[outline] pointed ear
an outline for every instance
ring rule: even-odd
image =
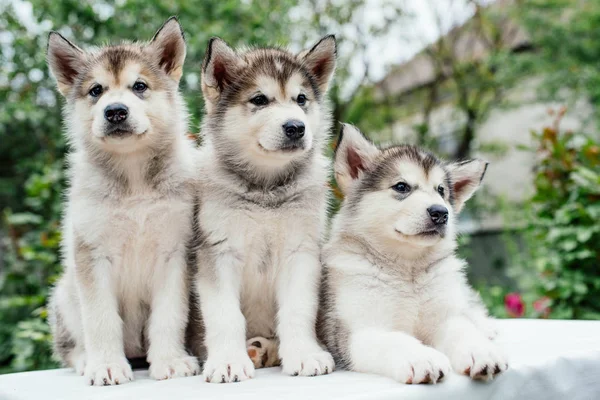
[[[334,170],[337,183],[342,192],[346,194],[354,181],[358,179],[362,176],[363,172],[371,168],[373,160],[379,154],[380,150],[364,136],[358,129],[351,125],[347,124],[343,124],[340,131],[338,143],[335,151]]]
[[[302,61],[307,68],[316,79],[318,87],[322,93],[326,92],[333,73],[335,69],[337,49],[337,43],[334,35],[328,35],[323,38],[309,50],[305,50],[298,54],[298,59]]]
[[[159,66],[173,79],[178,82],[182,76],[184,63],[186,54],[186,44],[183,30],[176,17],[170,17],[156,33],[146,49],[152,56],[157,58]]]
[[[78,74],[81,70],[85,62],[86,57],[84,51],[66,39],[57,32],[52,31],[48,36],[47,59],[48,65],[57,82],[57,86],[60,93],[66,97]]]
[[[456,213],[460,212],[466,202],[475,192],[479,187],[482,181],[488,165],[488,162],[478,159],[474,159],[455,163],[448,164],[446,168],[448,172],[454,201],[453,205]]]
[[[232,82],[236,72],[244,63],[243,59],[223,40],[214,36],[209,41],[203,63],[202,72],[202,88],[206,103],[208,113],[217,101],[224,88]]]

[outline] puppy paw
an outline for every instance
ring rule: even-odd
[[[255,337],[247,340],[247,349],[248,355],[252,361],[255,368],[265,368],[279,366],[280,362],[278,352],[278,342],[274,339],[269,339],[262,337]]]
[[[240,357],[218,358],[208,358],[205,364],[203,374],[205,381],[211,383],[219,383],[240,382],[248,379],[253,378],[255,369],[253,364],[247,354],[243,353],[238,356]]]
[[[319,349],[319,350],[311,352],[307,351],[302,351],[301,349],[288,356],[282,358],[283,373],[295,376],[314,376],[328,374],[334,371],[334,361],[331,355],[327,352]]]
[[[469,376],[473,379],[480,380],[491,380],[497,375],[505,371],[508,367],[506,359],[499,348],[491,341],[482,341],[478,343],[463,343],[456,347],[455,351],[451,354],[451,359],[454,370],[459,373]]]
[[[421,345],[406,353],[399,359],[390,374],[397,381],[408,384],[421,384],[436,383],[440,381],[449,374],[451,367],[449,359],[442,353],[428,346]]]
[[[103,363],[93,363],[91,362],[86,365],[84,374],[87,384],[94,386],[103,386],[124,384],[133,380],[133,373],[129,364],[125,358],[113,362]]]
[[[156,380],[162,380],[180,377],[184,377],[196,375],[198,374],[200,370],[198,362],[195,357],[187,356],[176,357],[165,359],[159,359],[150,363],[149,371],[149,375]]]

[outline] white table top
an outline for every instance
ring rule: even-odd
[[[453,374],[437,385],[403,385],[385,377],[342,371],[337,371],[331,375],[316,377],[293,377],[282,375],[279,368],[258,370],[254,379],[239,383],[223,384],[207,384],[199,377],[180,378],[166,381],[155,381],[149,378],[147,371],[135,371],[135,381],[124,385],[108,387],[87,387],[83,379],[68,369],[20,373],[0,376],[0,400],[43,399],[79,400],[96,399],[123,399],[127,400],[158,399],[192,399],[196,400],[223,399],[344,399],[348,400],[379,399],[402,400],[425,399],[455,399],[459,400],[486,399],[600,400],[600,322],[582,321],[510,320],[498,321],[500,332],[499,343],[504,347],[509,359],[509,370],[491,383],[473,382],[466,377]]]

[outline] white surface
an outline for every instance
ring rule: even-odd
[[[577,321],[505,320],[497,322],[501,332],[499,341],[508,354],[510,365],[508,371],[491,383],[472,382],[468,378],[453,374],[437,385],[403,385],[385,377],[341,371],[325,376],[307,378],[283,376],[278,368],[258,370],[254,379],[240,383],[222,384],[207,384],[199,377],[182,378],[165,381],[154,381],[149,378],[147,371],[135,371],[135,382],[111,387],[87,387],[83,379],[67,369],[24,373],[0,376],[0,399],[57,399],[64,400],[113,399],[139,400],[150,399],[197,399],[201,400],[218,399],[345,399],[349,400],[380,399],[398,400],[431,399],[457,400],[486,399],[600,400],[600,322]]]

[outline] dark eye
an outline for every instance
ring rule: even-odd
[[[403,182],[400,182],[396,184],[391,188],[400,193],[406,193],[410,192],[411,188],[408,184]]]
[[[267,105],[269,101],[265,95],[260,94],[250,99],[250,102],[255,105],[258,106],[263,106]]]
[[[443,186],[439,185],[437,189],[437,190],[440,195],[440,196],[444,197],[445,191]]]
[[[100,85],[96,85],[92,87],[89,92],[89,95],[93,97],[98,97],[102,94],[103,90],[102,86]]]
[[[298,105],[302,106],[306,105],[307,99],[305,95],[303,94],[299,94],[301,95],[298,95],[296,100]]]
[[[142,82],[135,82],[132,88],[134,92],[142,93],[148,89],[146,88],[148,88],[146,84]]]

